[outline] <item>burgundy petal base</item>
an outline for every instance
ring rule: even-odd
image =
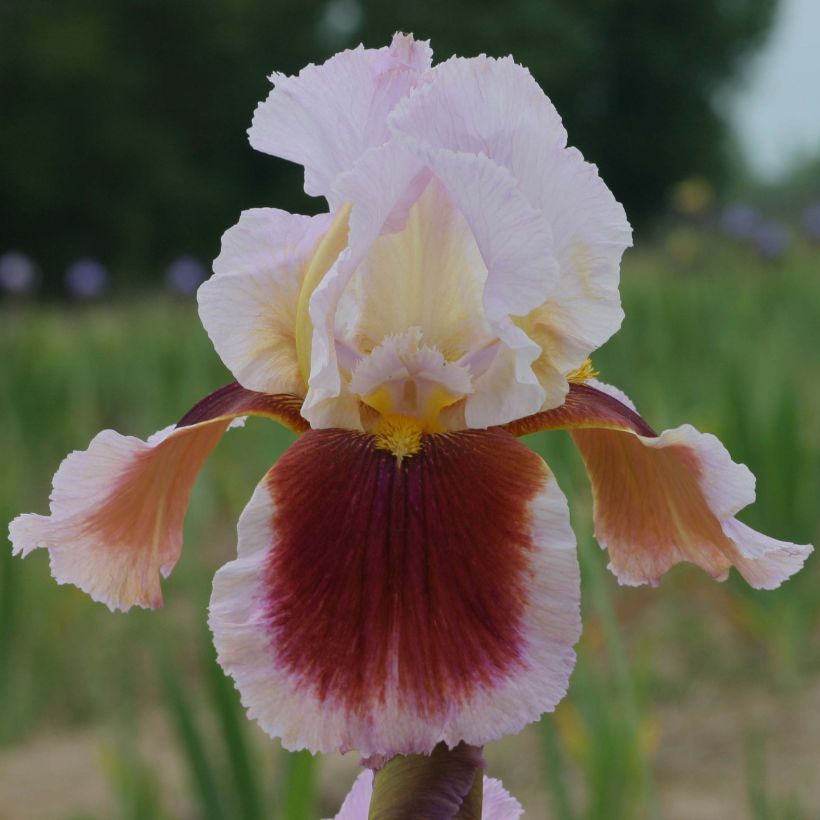
[[[307,747],[317,751],[354,748],[366,754],[429,753],[437,742],[482,744],[502,734],[517,731],[555,705],[565,691],[580,628],[577,560],[564,497],[541,459],[504,430],[466,431],[425,436],[420,453],[400,460],[377,446],[373,435],[341,430],[310,430],[293,444],[258,488],[239,524],[239,558],[218,572],[211,607],[211,622],[222,666],[233,675],[252,716],[289,748]]]
[[[268,478],[276,512],[272,523],[278,539],[266,569],[265,586],[269,619],[279,663],[316,690],[320,699],[337,699],[354,709],[375,696],[383,697],[390,682],[397,682],[401,695],[421,713],[441,713],[448,702],[467,697],[476,686],[487,686],[520,662],[519,627],[525,600],[524,583],[531,549],[529,504],[544,483],[544,466],[540,459],[503,432],[465,433],[427,437],[422,454],[399,462],[391,453],[375,448],[372,436],[332,430],[307,432],[284,456]]]

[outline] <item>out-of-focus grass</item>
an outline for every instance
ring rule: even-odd
[[[43,550],[22,562],[0,552],[0,739],[7,746],[38,732],[92,722],[127,732],[126,719],[161,702],[168,711],[190,775],[189,810],[202,817],[261,817],[306,818],[316,815],[314,762],[303,756],[287,759],[278,769],[248,740],[236,695],[202,650],[202,631],[211,576],[235,550],[235,520],[259,479],[292,439],[274,424],[252,419],[245,429],[228,434],[195,487],[181,562],[165,586],[165,610],[111,615],[74,588],[54,585]],[[774,593],[753,592],[735,578],[720,587],[690,568],[675,569],[657,590],[621,589],[605,569],[606,557],[591,539],[589,491],[582,466],[564,433],[534,435],[529,442],[546,456],[570,500],[582,560],[585,631],[569,696],[543,727],[546,801],[554,818],[631,818],[664,816],[653,778],[658,739],[655,709],[684,697],[704,677],[729,690],[753,677],[786,698],[820,676],[820,565],[812,558],[804,572]],[[820,357],[820,281],[817,251],[798,247],[780,266],[768,267],[724,243],[705,239],[698,270],[675,271],[659,250],[628,255],[622,289],[627,318],[621,332],[594,358],[602,379],[624,388],[656,430],[686,422],[716,434],[758,477],[759,502],[740,517],[772,535],[801,543],[817,539],[820,489]],[[10,307],[0,312],[0,454],[0,518],[7,520],[20,511],[45,511],[50,478],[65,453],[83,447],[104,426],[143,437],[178,419],[199,397],[229,380],[196,318],[194,306],[157,298],[83,309]],[[115,744],[109,770],[121,817],[166,816],[149,761],[124,744]],[[756,817],[802,817],[800,796],[783,795],[750,774],[749,805],[737,811]]]

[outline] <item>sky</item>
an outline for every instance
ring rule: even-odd
[[[778,18],[767,42],[751,63],[743,84],[733,102],[732,120],[742,148],[753,170],[765,178],[773,178],[785,170],[798,156],[820,154],[820,0],[782,0]]]

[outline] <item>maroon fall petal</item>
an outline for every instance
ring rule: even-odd
[[[336,431],[314,431],[286,453],[268,479],[276,511],[272,525],[277,533],[277,549],[271,553],[264,580],[270,625],[280,664],[315,687],[320,699],[336,699],[355,711],[374,696],[383,698],[394,675],[398,679],[402,697],[422,714],[441,714],[451,701],[467,698],[477,686],[486,686],[521,663],[520,632],[529,555],[532,551],[528,505],[544,481],[543,463],[502,432],[430,436],[420,457],[406,459],[400,466],[392,453],[374,449],[372,436]]]
[[[371,435],[341,430],[310,430],[287,451],[259,487],[240,524],[239,559],[217,573],[210,617],[223,666],[234,675],[247,705],[269,731],[291,744],[326,751],[344,746],[368,753],[429,751],[440,740],[483,742],[489,736],[519,729],[561,699],[574,658],[571,648],[579,633],[577,564],[564,499],[542,460],[503,430],[467,431],[426,436],[420,453],[402,460],[379,448]]]

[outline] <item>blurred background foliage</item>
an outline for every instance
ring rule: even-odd
[[[255,104],[266,95],[272,70],[290,73],[353,44],[384,45],[395,30],[413,31],[419,38],[431,38],[437,56],[513,53],[548,91],[564,119],[573,142],[600,170],[637,225],[645,225],[658,214],[674,181],[698,174],[722,184],[732,169],[732,150],[717,93],[731,85],[749,52],[761,42],[773,18],[775,0],[517,0],[455,0],[389,4],[374,0],[303,0],[299,3],[264,0],[1,0],[0,5],[0,248],[17,247],[38,258],[49,290],[58,291],[63,270],[73,259],[93,254],[114,272],[117,281],[133,284],[152,279],[174,255],[185,252],[206,260],[215,257],[220,235],[242,208],[273,203],[290,210],[317,210],[302,193],[299,169],[249,150],[245,135]]]
[[[61,458],[105,426],[144,437],[179,417],[198,398],[230,379],[199,324],[191,294],[240,209],[268,204],[308,212],[322,206],[301,193],[301,169],[250,150],[244,134],[272,70],[290,72],[352,44],[382,45],[397,28],[432,38],[436,54],[512,53],[535,74],[563,115],[573,143],[598,165],[640,229],[623,267],[624,328],[594,359],[604,378],[624,388],[657,430],[688,421],[719,436],[758,476],[759,501],[742,519],[781,539],[817,543],[820,488],[820,324],[820,153],[806,156],[782,177],[762,183],[748,172],[727,126],[726,96],[765,37],[776,10],[774,0],[550,0],[417,2],[397,8],[367,0],[289,3],[257,0],[62,0],[0,0],[0,521],[26,510],[44,512],[51,478]],[[0,549],[0,820],[173,818],[313,820],[334,815],[358,768],[355,757],[289,755],[246,720],[233,687],[216,665],[204,622],[212,575],[235,551],[235,523],[256,482],[292,439],[277,426],[255,420],[225,438],[195,486],[180,564],[165,585],[165,610],[113,615],[74,588],[54,585],[43,550],[22,562]],[[812,557],[805,570],[775,593],[754,592],[735,578],[717,585],[691,567],[677,567],[656,590],[619,588],[592,536],[588,481],[566,435],[533,436],[569,498],[582,563],[584,632],[569,694],[553,716],[487,749],[490,773],[501,777],[534,819],[601,820],[812,820],[820,815],[820,564]]]

